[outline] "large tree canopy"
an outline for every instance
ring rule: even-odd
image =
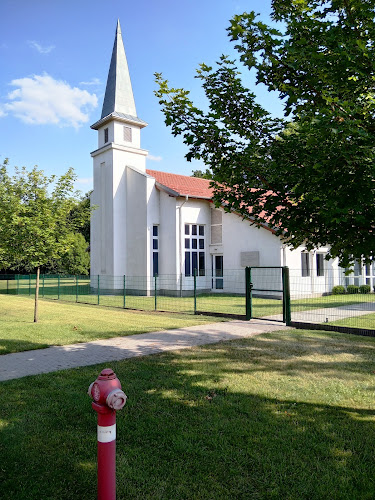
[[[342,265],[347,265],[355,258],[375,259],[375,167],[375,39],[374,2],[367,0],[273,0],[272,5],[272,27],[260,22],[254,12],[234,16],[228,29],[245,69],[256,71],[257,83],[264,83],[270,91],[278,91],[285,104],[285,116],[277,119],[257,103],[255,94],[244,85],[236,64],[225,56],[221,57],[215,69],[202,63],[197,72],[208,100],[208,110],[204,111],[194,106],[185,90],[171,88],[161,74],[155,74],[159,87],[156,93],[165,115],[166,124],[171,126],[173,135],[181,135],[188,147],[187,159],[202,159],[214,174],[216,203],[252,219],[257,225],[266,222],[274,227],[286,243],[294,247],[305,245],[307,249],[328,245],[331,257],[339,257]]]

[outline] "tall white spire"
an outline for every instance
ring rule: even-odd
[[[101,117],[101,119],[115,112],[127,115],[136,118],[137,114],[135,104],[129,71],[122,38],[120,23],[118,19],[115,38],[110,66],[108,75],[106,88]]]

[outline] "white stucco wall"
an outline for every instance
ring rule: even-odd
[[[241,269],[241,252],[255,251],[259,252],[259,266],[281,266],[281,246],[280,239],[270,231],[264,228],[258,228],[250,224],[237,215],[223,212],[223,237],[224,259],[224,269]]]
[[[112,152],[109,150],[102,154],[94,157],[93,182],[93,192],[91,196],[91,203],[96,206],[91,218],[91,241],[90,245],[91,249],[91,275],[108,274],[113,274],[113,233],[114,229],[113,222],[113,192],[112,188],[113,182],[113,163]]]
[[[98,149],[109,143],[114,143],[118,145],[126,146],[140,149],[140,128],[133,125],[118,121],[113,120],[101,126],[98,130]],[[124,141],[124,126],[131,128],[132,141]],[[105,143],[105,134],[104,130],[107,128],[108,130],[108,141],[109,142]]]
[[[176,229],[178,222],[176,207],[176,198],[168,195],[167,193],[161,191],[159,192],[160,202],[160,215],[159,238],[159,275],[177,275],[178,255],[178,250],[176,233]]]
[[[127,186],[126,193],[126,219],[123,219],[122,223],[125,227],[127,244],[126,249],[127,256],[125,274],[129,276],[147,277],[147,264],[148,260],[147,249],[147,193],[147,176],[144,174],[132,168],[128,167],[126,170]]]

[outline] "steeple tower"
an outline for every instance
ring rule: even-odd
[[[147,123],[137,117],[136,109],[131,82],[128,65],[123,42],[120,23],[118,19],[110,66],[108,74],[106,88],[100,120],[93,124],[91,128],[96,130],[111,119],[115,118],[135,124],[140,128],[147,126]]]
[[[141,149],[140,141],[141,129],[148,124],[137,117],[136,109],[127,60],[125,53],[120,24],[118,20],[101,116],[101,118],[90,127],[98,132],[98,148],[92,152],[94,187],[91,199],[92,203],[97,206],[92,215],[91,222],[91,271],[92,275],[111,276],[120,276],[128,274],[129,269],[134,269],[140,276],[144,275],[145,257],[142,262],[142,268],[138,269],[129,262],[134,252],[132,243],[141,225],[137,219],[140,213],[135,206],[138,199],[141,199],[140,191],[134,191],[134,178],[142,180],[142,186],[145,185],[147,151]],[[137,241],[144,240],[145,235],[136,236]]]
[[[108,76],[107,83],[103,105],[101,119],[112,113],[116,112],[135,117],[137,117],[130,76],[126,57],[122,37],[120,23],[118,19],[117,24],[116,33]]]

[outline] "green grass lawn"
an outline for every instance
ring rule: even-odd
[[[367,314],[350,318],[348,318],[328,323],[332,325],[343,326],[358,328],[369,329],[375,330],[375,313],[371,314]]]
[[[40,300],[39,305],[39,320],[38,324],[33,324],[33,312],[34,302],[29,297],[6,295],[0,295],[0,354],[43,348],[53,345],[60,345],[94,340],[181,327],[206,323],[221,320],[211,317],[187,315],[131,311],[78,304]]]
[[[374,407],[375,339],[314,331],[290,330],[176,352],[111,363],[130,399],[117,416],[117,499],[269,499],[308,500],[335,499],[346,500],[373,499],[375,488],[374,473],[375,414]],[[105,365],[101,365],[0,383],[1,412],[0,429],[1,460],[0,477],[2,498],[9,500],[86,500],[96,498],[96,417],[86,393],[89,384]]]

